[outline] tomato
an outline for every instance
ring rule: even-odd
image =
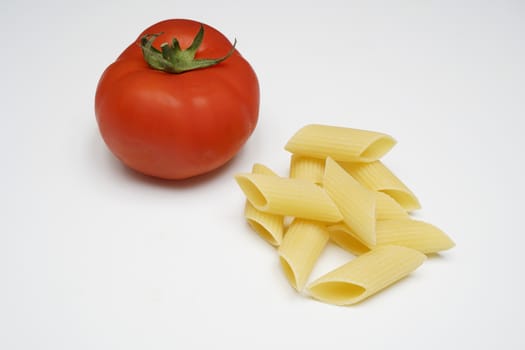
[[[104,141],[113,154],[129,167],[147,175],[168,179],[184,179],[211,171],[223,165],[235,156],[252,133],[258,121],[259,101],[259,85],[255,72],[227,38],[211,26],[190,20],[174,19],[160,22],[146,29],[103,73],[98,84],[95,99],[95,112],[100,132]]]

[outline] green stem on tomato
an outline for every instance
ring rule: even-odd
[[[204,28],[202,24],[191,45],[185,50],[181,49],[178,40],[174,38],[171,45],[166,42],[160,45],[160,51],[153,46],[153,42],[163,33],[153,34],[147,34],[142,37],[140,44],[143,54],[145,60],[151,68],[170,73],[181,73],[192,70],[209,67],[217,64],[225,60],[231,56],[235,50],[236,40],[234,42],[231,49],[225,56],[214,59],[195,59],[195,55],[202,42],[204,34]]]

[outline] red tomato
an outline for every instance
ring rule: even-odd
[[[100,132],[105,142],[114,155],[129,167],[148,175],[168,179],[183,179],[211,171],[226,163],[239,151],[253,131],[258,120],[259,100],[259,87],[256,75],[249,63],[233,48],[229,40],[214,28],[191,20],[173,19],[158,23],[148,28],[104,72],[98,84],[95,100],[95,111]],[[168,60],[173,57],[178,45],[183,49],[170,62],[177,66],[177,57],[182,57],[182,67],[188,64],[205,65],[210,62],[204,59],[220,58],[213,66],[174,73],[159,70]],[[147,63],[142,51],[151,54],[151,62]],[[197,61],[191,61],[192,48]],[[199,32],[203,43],[196,43]],[[170,45],[159,45],[166,42]]]

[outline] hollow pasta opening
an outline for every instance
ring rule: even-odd
[[[310,287],[310,291],[314,297],[319,299],[325,301],[336,304],[351,304],[358,301],[361,296],[365,293],[366,289],[358,285],[351,283],[345,282],[336,281],[332,282],[326,282],[320,283],[314,286]]]
[[[361,157],[371,161],[379,159],[384,155],[395,145],[396,141],[392,138],[388,136],[384,136],[379,138],[373,142],[361,153]]]
[[[280,258],[280,262],[282,266],[284,273],[286,277],[289,281],[293,288],[298,289],[297,284],[297,280],[294,272],[291,266],[285,258],[281,256]]]
[[[267,199],[254,183],[249,179],[243,176],[237,176],[236,179],[240,187],[245,194],[247,198],[252,204],[254,206],[259,209],[264,208],[267,204]]]
[[[277,246],[279,243],[271,232],[258,222],[254,220],[250,219],[247,220],[249,224],[260,236],[271,244],[275,246]]]

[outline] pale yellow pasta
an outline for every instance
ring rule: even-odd
[[[383,220],[376,223],[376,229],[378,244],[383,245],[393,244],[408,247],[419,251],[426,254],[435,253],[452,248],[455,244],[444,232],[435,226],[425,222],[416,220]]]
[[[350,305],[358,303],[403,278],[422,264],[428,254],[436,253],[453,247],[454,243],[442,230],[428,223],[412,219],[409,211],[421,208],[418,197],[379,159],[393,148],[396,142],[390,135],[372,131],[324,125],[312,124],[301,128],[286,144],[285,149],[291,152],[289,178],[279,176],[263,164],[254,164],[251,173],[236,174],[235,179],[246,198],[244,215],[251,228],[272,245],[278,247],[279,262],[286,278],[294,289],[302,293],[329,239],[353,255],[354,259],[317,279],[306,288],[311,297],[324,302],[339,305]]]
[[[375,192],[376,196],[376,220],[399,219],[409,219],[410,215],[398,202],[388,195],[382,192]]]
[[[244,215],[248,223],[252,228],[256,232],[264,239],[271,244],[275,246],[279,246],[282,240],[283,234],[283,215],[272,214],[263,212],[257,209],[247,200],[245,207]],[[278,176],[273,171],[264,165],[257,163],[252,166],[252,173],[260,174],[264,174],[272,176]]]
[[[416,210],[421,208],[420,202],[411,190],[387,167],[380,161],[376,161],[369,163],[341,163],[341,166],[353,176],[358,181],[365,186],[376,191],[380,191],[389,195],[397,201],[401,206],[407,210]]]
[[[303,127],[289,140],[284,149],[294,154],[324,159],[330,157],[337,161],[370,162],[379,159],[385,154],[394,146],[396,142],[391,136],[381,133],[365,130],[342,127],[314,124]]]
[[[247,173],[235,175],[235,179],[251,204],[258,210],[268,213],[291,216],[308,219],[329,222],[337,222],[343,219],[342,215],[337,207],[325,191],[320,187],[306,180],[285,178],[259,174],[252,174]]]
[[[418,251],[409,248],[397,246],[380,246],[358,257],[346,264],[324,275],[309,285],[308,289],[312,297],[324,302],[339,305],[349,305],[357,303],[380,291],[411,273],[424,262],[426,256]]]
[[[317,184],[321,184],[323,179],[324,167],[325,162],[324,159],[315,158],[296,155],[292,155],[290,165],[290,177],[292,178],[305,179]]]
[[[348,227],[345,223],[340,223],[328,226],[327,227],[331,240],[342,248],[353,254],[357,256],[367,252],[371,249],[359,240],[355,235]]]
[[[376,196],[374,192],[366,188],[354,179],[331,158],[326,158],[325,171],[323,181],[324,188],[338,207],[343,217],[343,221],[351,228],[360,241],[368,245],[375,245],[376,240],[375,227],[375,210]]]
[[[452,248],[455,244],[444,232],[435,226],[425,222],[411,219],[396,219],[394,220],[380,220],[376,222],[376,246],[393,245],[403,246],[417,250],[425,254],[435,253]],[[374,246],[365,244],[359,240],[353,230],[345,224],[335,224],[327,227],[331,238],[335,243],[353,254],[358,255],[366,252]]]
[[[246,201],[245,210],[244,214],[249,226],[271,245],[278,246],[282,243],[284,220],[282,215],[271,214],[263,212],[257,209],[248,201]]]
[[[291,224],[285,235],[281,246],[278,251],[282,267],[286,277],[290,283],[296,290],[301,291],[305,285],[314,266],[330,237],[323,224],[318,222],[299,219],[295,219]]]
[[[255,163],[252,167],[252,173],[257,174],[269,175],[274,176],[278,176],[275,172],[268,167],[260,163]]]

